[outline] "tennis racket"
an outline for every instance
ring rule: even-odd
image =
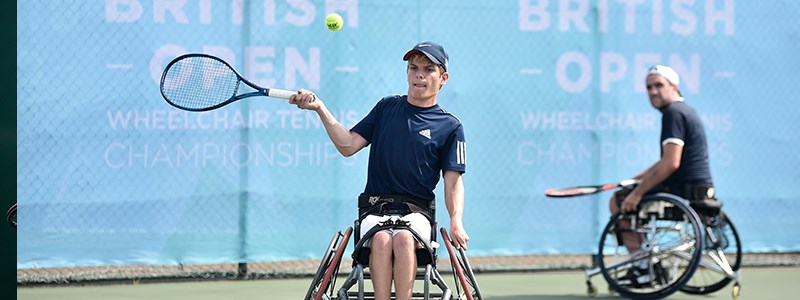
[[[594,185],[580,186],[557,189],[547,189],[544,194],[549,197],[571,197],[587,195],[593,194],[622,187],[626,187],[634,185],[639,183],[639,180],[635,179],[628,179],[622,181],[618,183],[614,183],[599,185]]]
[[[189,111],[206,111],[216,109],[241,99],[257,96],[263,96],[286,99],[297,92],[285,90],[266,88],[261,87],[245,79],[226,62],[217,57],[205,54],[185,54],[174,59],[167,65],[162,75],[160,86],[161,94],[168,103],[177,108]],[[243,93],[238,92],[243,83],[257,91]]]

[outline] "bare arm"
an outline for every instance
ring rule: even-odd
[[[466,243],[470,239],[463,226],[462,220],[464,205],[464,187],[462,179],[461,172],[449,170],[444,172],[444,183],[445,203],[450,216],[450,234],[455,247],[458,248],[467,249]]]
[[[297,105],[298,108],[312,110],[317,113],[329,137],[338,151],[344,156],[349,157],[356,153],[365,147],[368,143],[365,139],[358,134],[347,129],[331,114],[321,99],[309,91],[301,89],[298,93],[291,96],[288,103]]]
[[[642,196],[673,173],[679,168],[682,155],[683,146],[672,143],[667,143],[663,148],[663,153],[662,158],[646,170],[641,174],[637,176],[640,182],[636,187],[626,198],[622,204],[622,211],[634,211],[641,200]]]

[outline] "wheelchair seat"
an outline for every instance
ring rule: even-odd
[[[359,246],[360,238],[357,233],[354,239],[354,245],[356,248],[352,254],[353,262],[353,266],[360,264],[365,267],[369,267],[369,260],[372,248],[368,247]],[[430,249],[424,246],[415,250],[417,261],[417,267],[424,267],[429,264],[435,267],[437,258],[436,251],[436,247],[431,245]],[[432,225],[431,235],[430,240],[432,244],[436,242],[436,224],[435,221]],[[356,220],[354,223],[355,232],[360,233],[360,220]]]
[[[435,219],[436,213],[436,204],[433,200],[423,208],[419,200],[406,200],[408,203],[416,205],[417,209],[423,209],[427,218],[431,226],[431,235],[429,238],[430,243],[422,243],[423,247],[416,249],[415,252],[417,259],[417,267],[424,267],[429,264],[435,267],[437,257],[435,252],[436,238],[436,228],[437,224]],[[356,233],[354,237],[354,244],[355,248],[352,255],[354,268],[359,263],[366,268],[369,264],[369,259],[371,251],[370,247],[362,247],[363,243],[360,236],[361,228],[361,223],[368,214],[364,213],[371,210],[366,206],[367,202],[373,205],[384,200],[384,197],[371,197],[363,195],[359,197],[359,217],[354,223],[354,228]],[[383,226],[386,228],[395,228],[409,230],[420,243],[424,239],[407,226],[393,226]],[[393,203],[386,204],[396,204],[396,199],[410,199],[405,197],[395,195],[387,197],[393,197]],[[410,213],[416,210],[410,209],[403,213]],[[372,238],[370,233],[367,238]],[[393,206],[397,209],[397,204]]]
[[[445,280],[436,267],[437,256],[436,251],[438,247],[435,214],[435,201],[428,206],[430,213],[426,216],[430,222],[431,227],[430,240],[424,239],[406,223],[397,221],[380,223],[375,227],[371,228],[361,238],[361,221],[367,216],[360,210],[358,219],[354,222],[354,226],[347,229],[344,234],[338,232],[334,236],[326,251],[304,299],[309,300],[319,300],[323,299],[336,300],[354,299],[367,300],[375,298],[374,292],[367,291],[365,281],[371,278],[368,269],[371,249],[363,244],[377,232],[388,228],[397,229],[407,229],[423,246],[415,250],[417,261],[417,273],[414,279],[422,282],[420,289],[415,288],[412,295],[412,299],[449,300],[479,300],[483,299],[472,269],[463,249],[455,249],[445,229],[440,229],[443,244],[448,254],[453,277],[452,281]],[[334,288],[342,254],[346,247],[352,232],[354,247],[352,254],[352,269],[338,290]],[[363,197],[368,201],[381,199]],[[452,290],[448,283],[455,284]],[[396,299],[393,292],[391,299]]]
[[[708,216],[712,217],[718,215],[723,205],[722,201],[715,199],[704,199],[702,200],[692,200],[689,202],[691,207],[701,216]]]

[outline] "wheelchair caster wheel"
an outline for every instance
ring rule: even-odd
[[[596,287],[589,285],[587,288],[587,295],[590,297],[596,297],[598,293]]]
[[[735,300],[739,297],[741,289],[739,284],[738,283],[734,285],[732,289],[732,298]]]

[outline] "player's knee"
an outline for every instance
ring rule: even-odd
[[[416,241],[413,236],[410,232],[406,230],[402,230],[395,235],[392,240],[393,248],[396,249],[405,249],[414,248],[416,244]]]
[[[609,202],[609,209],[612,214],[616,213],[620,210],[621,204],[626,197],[631,191],[631,189],[624,188],[620,190],[619,190],[614,193],[613,194]]]
[[[376,232],[373,236],[370,241],[370,248],[372,248],[372,252],[391,252],[393,237],[387,232]]]
[[[616,200],[615,197],[612,197],[609,202],[609,211],[613,214],[615,214],[618,210],[619,205],[618,205]]]

